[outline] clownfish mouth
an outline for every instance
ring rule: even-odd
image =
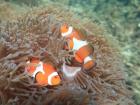
[[[66,77],[74,77],[80,70],[81,72],[81,67],[75,67],[69,66],[64,63],[63,63],[62,67],[62,71]]]

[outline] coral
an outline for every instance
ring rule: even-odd
[[[1,22],[0,25],[0,51],[2,51],[0,57],[0,99],[0,104],[7,105],[15,104],[16,105],[79,105],[135,105],[131,99],[131,94],[126,85],[123,73],[124,66],[123,65],[120,57],[117,53],[116,47],[110,44],[108,40],[103,36],[105,33],[93,23],[93,24],[89,21],[82,21],[77,17],[75,18],[72,13],[68,13],[68,12],[58,7],[54,8],[52,6],[48,6],[47,9],[42,8],[33,10],[23,15],[16,20],[8,22]],[[65,22],[77,28],[82,32],[87,35],[87,39],[90,44],[94,46],[95,50],[94,54],[96,55],[97,67],[92,69],[88,74],[82,71],[78,73],[76,77],[72,80],[68,80],[63,76],[63,72],[61,70],[61,66],[65,57],[69,56],[69,52],[62,50],[62,48],[64,41],[60,36],[60,25]],[[45,61],[49,61],[53,62],[53,65],[58,68],[58,71],[62,79],[62,83],[58,86],[54,87],[40,87],[35,84],[33,79],[27,75],[24,69],[27,59],[32,56],[36,56],[45,62]]]

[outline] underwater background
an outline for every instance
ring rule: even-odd
[[[76,15],[80,17],[82,22],[82,18],[87,19],[88,23],[89,21],[95,23],[100,27],[107,33],[105,37],[111,38],[107,40],[112,40],[112,37],[116,42],[114,44],[118,47],[120,51],[119,53],[122,58],[122,63],[124,64],[124,68],[126,80],[126,84],[128,85],[128,89],[132,91],[133,95],[133,101],[134,99],[136,105],[140,105],[140,0],[0,0],[0,21],[10,21],[18,16],[27,12],[33,8],[38,8],[41,6],[45,6],[50,4],[53,5],[54,3],[54,7],[51,8],[56,8],[58,2],[59,6],[65,7],[63,9],[66,7],[68,12],[71,11]]]

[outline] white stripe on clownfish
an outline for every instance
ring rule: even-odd
[[[73,38],[73,44],[74,42],[73,46],[74,45],[72,50],[76,50],[76,51],[85,46],[88,44],[87,41],[79,40],[75,38]]]
[[[34,72],[33,73],[32,77],[35,77],[38,72],[40,72],[44,74],[45,74],[43,66],[43,62],[39,62],[39,63],[36,68]]]
[[[86,56],[88,57],[84,58],[84,64],[88,62],[89,61],[93,60],[91,56]]]
[[[51,73],[48,77],[48,84],[51,85],[52,85],[52,82],[51,81],[53,77],[58,75],[58,73],[56,72]]]
[[[68,31],[64,33],[61,33],[62,36],[65,37],[69,36],[72,32],[73,31],[73,27],[71,26],[69,26]]]

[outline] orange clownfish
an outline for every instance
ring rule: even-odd
[[[48,63],[44,63],[38,59],[34,59],[30,61],[27,61],[27,65],[26,70],[29,74],[31,77],[32,75],[33,79],[34,77],[38,85],[43,86],[51,85],[51,86],[60,84],[61,80],[60,77],[53,66],[52,65]]]
[[[75,57],[76,61],[80,62],[78,63],[83,63],[84,70],[85,69],[87,70],[91,68],[95,65],[94,59],[93,61],[93,56],[92,56],[94,49],[93,50],[92,46],[90,46],[86,40],[83,40],[83,35],[77,31],[71,26],[69,26],[65,24],[63,25],[62,25],[60,30],[61,32],[61,36],[65,38],[66,38],[67,43],[68,45],[68,49],[69,49],[75,52]]]

